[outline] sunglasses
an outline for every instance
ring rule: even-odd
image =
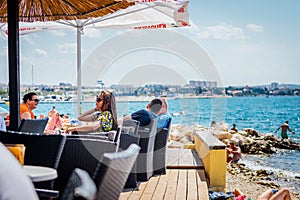
[[[39,103],[40,100],[38,99],[33,99],[30,101],[36,101],[34,102]]]
[[[96,100],[98,103],[102,101],[103,99],[99,97],[96,97]]]

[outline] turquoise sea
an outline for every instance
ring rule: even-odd
[[[295,135],[289,134],[290,139],[300,143],[300,97],[296,96],[282,96],[280,97],[242,97],[224,98],[202,99],[204,98],[172,99],[168,100],[169,108],[169,112],[173,114],[173,123],[179,124],[190,125],[197,123],[202,125],[208,127],[213,120],[217,122],[222,121],[229,124],[236,123],[239,130],[246,128],[252,128],[263,134],[269,133],[273,133],[281,124],[288,119],[291,129],[295,131]],[[261,168],[270,170],[281,176],[279,183],[283,186],[289,187],[296,192],[300,193],[300,160],[300,151],[284,151],[270,156],[246,156],[241,160],[248,166],[255,169]],[[77,103],[41,103],[34,111],[35,115],[44,114],[48,113],[52,106],[56,106],[57,111],[64,114],[68,113],[71,117],[76,119],[77,115]],[[117,102],[118,117],[131,113],[139,109],[145,108],[147,102]],[[82,103],[82,112],[94,107],[95,103]],[[8,108],[3,103],[1,107]],[[182,111],[183,115],[178,114]],[[276,136],[280,137],[279,132]]]

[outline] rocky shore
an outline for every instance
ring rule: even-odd
[[[247,198],[251,198],[249,199],[254,200],[262,193],[268,189],[280,189],[280,185],[271,179],[270,179],[269,175],[271,174],[265,170],[251,170],[248,168],[243,164],[234,164],[232,165],[228,165],[227,167],[226,182],[226,191],[234,191],[235,188],[237,188],[245,194]],[[291,191],[291,194],[292,200],[298,200],[300,199],[300,195],[298,193]]]
[[[300,144],[287,139],[283,140],[280,139],[271,134],[260,134],[255,130],[250,128],[235,132],[229,130],[228,124],[224,123],[219,123],[214,126],[209,128],[196,124],[192,126],[185,126],[181,124],[173,125],[171,131],[169,139],[170,141],[179,142],[185,144],[189,144],[193,143],[193,136],[196,132],[200,135],[202,131],[209,131],[216,137],[227,145],[232,140],[236,142],[241,148],[243,155],[270,155],[285,150],[300,150]],[[275,174],[264,169],[256,170],[251,169],[242,162],[235,164],[227,165],[226,187],[226,191],[232,191],[236,188],[240,189],[245,195],[253,200],[257,198],[261,193],[268,189],[280,189],[281,185],[277,182],[281,178],[279,174]],[[291,191],[292,199],[300,199],[300,194]],[[297,181],[295,176],[295,180],[283,180],[286,181]]]

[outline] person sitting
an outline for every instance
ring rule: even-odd
[[[291,200],[291,197],[289,189],[285,188],[283,188],[279,190],[275,190],[269,189],[264,192],[260,195],[258,196],[257,200]],[[242,200],[246,199],[246,195],[242,193],[238,188],[234,189],[234,200]]]
[[[159,112],[157,117],[158,119],[158,128],[168,128],[168,123],[170,119],[170,116],[168,112],[168,105],[167,101],[165,97],[160,97],[159,99],[161,100],[162,104],[161,110]]]
[[[162,102],[160,99],[156,98],[155,97],[148,105],[147,103],[146,109],[142,109],[135,112],[130,115],[125,116],[123,119],[123,121],[128,120],[136,120],[140,122],[140,126],[145,126],[149,125],[152,119],[156,118],[160,111],[162,106]]]
[[[53,114],[48,125],[47,126],[44,133],[49,134],[55,134],[55,131],[57,128],[60,129],[63,127],[63,124],[60,116],[59,113],[54,113],[56,114]]]
[[[70,127],[66,130],[69,132],[77,131],[90,132],[96,131],[103,132],[107,132],[113,130],[117,130],[117,120],[116,103],[114,93],[104,90],[99,93],[99,94],[96,99],[96,107],[80,115],[78,118],[79,121],[88,122],[90,122],[88,124],[80,126],[74,127]]]
[[[48,113],[48,117],[51,118],[53,114],[54,115],[57,111],[56,110],[56,108],[54,105],[52,108]]]
[[[275,190],[269,189],[262,193],[257,199],[258,200],[291,200],[290,192],[289,189],[285,188],[279,190]]]
[[[216,121],[212,121],[210,125],[210,128],[216,128],[217,126],[217,125]]]
[[[38,104],[40,100],[38,98],[37,94],[33,92],[29,92],[23,96],[23,103],[20,104],[20,119],[35,119],[34,113],[32,111],[37,108]]]
[[[238,128],[237,130],[236,125],[237,124],[233,123],[233,127],[231,129],[232,131],[237,132],[238,132]]]
[[[242,155],[240,147],[236,146],[236,145],[235,141],[231,140],[229,145],[226,149],[227,153],[227,163],[231,164],[233,163],[237,163],[240,159],[242,156]]]

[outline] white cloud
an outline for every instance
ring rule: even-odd
[[[101,33],[100,29],[92,28],[85,28],[83,31],[85,37],[90,38],[101,38]]]
[[[66,35],[65,30],[52,30],[50,31],[54,36],[61,37],[65,37]]]
[[[246,37],[242,28],[232,26],[232,25],[224,23],[222,23],[217,25],[206,27],[197,27],[196,25],[192,26],[193,28],[194,26],[193,31],[196,31],[197,36],[203,39],[209,39],[228,40],[244,40],[247,38]]]
[[[40,56],[48,56],[48,53],[45,51],[41,49],[37,49],[39,48],[35,49],[34,48],[34,52]]]
[[[64,43],[62,44],[56,44],[59,53],[70,54],[76,54],[76,52],[77,50],[76,51],[77,46],[76,48],[76,43]]]
[[[248,24],[247,27],[248,30],[252,32],[263,32],[264,30],[262,26],[260,25],[252,24]]]
[[[20,37],[21,43],[22,41],[26,42],[31,45],[34,45],[35,43],[32,39],[30,35],[31,34],[27,35],[21,35]]]

